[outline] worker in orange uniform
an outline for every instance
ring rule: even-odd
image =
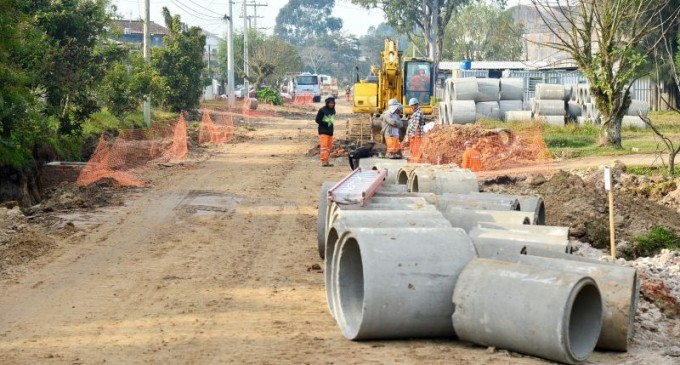
[[[478,150],[474,148],[473,143],[467,140],[464,144],[465,148],[465,151],[463,155],[461,167],[468,169],[474,172],[481,170],[481,154]]]
[[[410,156],[409,157],[409,162],[415,163],[420,162],[422,139],[424,135],[424,131],[423,128],[425,124],[425,120],[423,112],[419,107],[419,102],[417,98],[410,98],[408,105],[411,109],[411,114],[404,141],[402,142],[402,146],[409,145]]]
[[[318,132],[320,139],[320,156],[322,167],[334,166],[328,162],[333,145],[334,120],[335,114],[335,98],[330,95],[325,98],[325,106],[319,109],[315,120],[318,125]]]

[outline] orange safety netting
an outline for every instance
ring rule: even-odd
[[[199,130],[199,144],[204,144],[208,143],[213,144],[224,144],[232,141],[234,134],[234,129],[233,116],[225,113],[216,113],[216,118],[217,122],[214,122],[207,110],[204,110]]]
[[[294,97],[293,104],[300,105],[312,104],[313,102],[313,96],[315,96],[311,93],[296,93]]]
[[[528,172],[547,173],[552,170],[552,158],[543,138],[539,123],[535,129],[515,131],[511,131],[507,129],[497,130],[489,130],[477,125],[439,125],[423,138],[419,156],[413,159],[434,164],[441,164],[454,163],[460,165],[465,149],[464,145],[465,141],[470,141],[481,154],[482,171],[493,171],[515,169],[521,169]]]
[[[148,130],[136,129],[119,131],[117,136],[107,139],[105,135],[101,135],[94,153],[80,174],[77,183],[82,186],[88,185],[104,179],[111,179],[121,186],[145,186],[147,182],[135,176],[136,170],[145,166],[150,162],[163,162],[184,160],[188,152],[187,139],[187,128],[183,114],[175,125],[156,125]]]

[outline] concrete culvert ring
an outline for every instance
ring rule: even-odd
[[[402,185],[408,185],[408,171],[404,170],[400,170],[398,173],[397,178],[397,184]]]
[[[329,310],[332,316],[336,318],[336,311],[332,293],[333,288],[332,281],[332,272],[334,255],[334,251],[339,238],[338,233],[335,227],[331,227],[329,230],[327,239],[326,240],[326,255],[324,271],[325,281],[325,286]]]
[[[572,358],[577,362],[585,361],[592,352],[600,334],[600,329],[602,325],[602,300],[599,289],[592,279],[588,278],[583,280],[575,287],[570,296],[566,313],[568,313],[567,324],[568,322],[567,344],[566,348]]]
[[[339,253],[337,269],[337,290],[339,302],[338,305],[344,319],[345,326],[341,326],[345,336],[349,339],[354,339],[358,335],[363,317],[364,295],[364,283],[363,262],[361,256],[361,251],[357,240],[353,238],[348,238],[343,244]]]

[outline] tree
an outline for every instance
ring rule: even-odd
[[[82,122],[99,109],[95,94],[97,84],[107,69],[98,58],[96,50],[110,17],[107,8],[108,0],[63,0],[61,1],[42,1],[30,2],[25,6],[32,18],[32,25],[38,28],[43,34],[43,44],[36,50],[36,54],[27,67],[36,73],[34,88],[45,88],[46,113],[59,121],[59,132],[65,134],[80,134]]]
[[[290,0],[285,6],[281,8],[276,18],[276,24],[273,32],[281,39],[291,44],[299,46],[306,45],[318,37],[338,33],[343,27],[342,19],[330,16],[335,5],[335,0]]]
[[[301,54],[305,67],[306,68],[313,73],[318,74],[323,69],[328,69],[332,59],[332,52],[326,48],[315,46],[309,46],[303,48]]]
[[[464,8],[449,24],[446,29],[444,46],[442,52],[443,58],[451,60],[515,60],[520,59],[522,52],[522,25],[516,25],[510,12],[502,10],[500,7],[488,4],[472,4]]]
[[[206,38],[199,27],[193,27],[186,29],[179,15],[172,16],[167,8],[163,7],[162,11],[169,34],[165,39],[165,46],[152,50],[152,66],[156,78],[156,82],[159,86],[154,99],[160,100],[161,104],[175,112],[194,108],[199,105],[203,84],[201,76],[204,67],[203,56]]]
[[[268,36],[262,40],[254,47],[254,51],[249,59],[250,81],[259,88],[262,83],[274,84],[281,79],[288,73],[297,73],[302,67],[302,60],[296,48],[274,36]]]
[[[297,73],[302,69],[303,63],[300,55],[296,47],[283,41],[274,35],[268,36],[254,30],[249,30],[248,36],[249,68],[250,73],[249,82],[259,86],[262,82],[274,84],[283,79],[287,73]],[[244,77],[243,62],[243,34],[236,34],[233,41],[234,47],[234,63],[236,79],[241,81]],[[226,40],[220,43],[218,53],[220,59],[221,71],[224,80],[226,78],[227,72],[226,68],[227,44]]]
[[[37,112],[36,93],[32,92],[31,85],[33,78],[25,62],[32,57],[32,49],[38,48],[39,35],[30,24],[30,18],[22,9],[20,0],[7,0],[0,3],[0,63],[0,119],[0,168],[7,166],[18,168],[27,164],[31,159],[31,147],[39,137],[41,126]]]
[[[573,0],[562,2],[542,0],[532,0],[533,5],[551,33],[555,35],[557,42],[546,44],[555,49],[567,52],[574,60],[589,82],[592,95],[596,98],[595,102],[602,115],[601,144],[621,149],[621,121],[630,104],[630,85],[638,76],[647,56],[655,46],[653,41],[646,49],[640,49],[641,45],[652,36],[658,36],[658,30],[677,16],[678,9],[673,9],[672,16],[658,21],[662,14],[667,8],[669,0],[650,1],[646,0]]]
[[[471,2],[471,0],[433,0],[413,1],[391,0],[352,0],[352,3],[368,8],[381,8],[387,16],[388,24],[392,26],[402,34],[406,34],[410,37],[423,38],[428,50],[428,57],[439,63],[441,59],[445,29],[454,14],[461,8]]]

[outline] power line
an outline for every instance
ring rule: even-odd
[[[183,4],[179,3],[179,0],[171,0],[171,2],[189,15],[197,19],[207,21],[222,19],[223,16],[217,17],[201,13],[190,8]]]
[[[192,0],[187,0],[191,3],[200,8],[216,15],[222,17],[226,15],[224,14],[220,14],[214,11],[199,4]]]

